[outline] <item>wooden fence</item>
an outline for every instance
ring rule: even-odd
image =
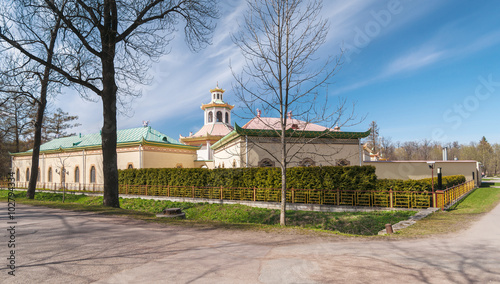
[[[398,208],[419,208],[438,207],[443,209],[474,189],[474,182],[472,180],[445,190],[439,190],[434,193],[430,192],[404,191],[360,191],[338,190],[288,189],[286,198],[287,202],[294,203],[329,205],[360,206]],[[175,197],[248,201],[281,202],[281,189],[267,188],[236,188],[214,187],[176,186],[150,185],[119,185],[119,194]],[[65,185],[67,191],[102,192],[104,188],[103,184],[69,184]],[[37,189],[61,191],[63,187],[60,183],[37,183]],[[17,182],[16,187],[21,188],[27,188],[29,182]]]

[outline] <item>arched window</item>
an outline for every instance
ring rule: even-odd
[[[133,164],[130,163],[130,165],[129,163],[127,168],[129,169],[133,169]]]
[[[92,166],[90,170],[90,183],[95,183],[96,181],[96,173],[95,166]]]
[[[232,164],[233,168],[236,168],[236,161],[237,160],[233,159],[233,163]]]
[[[213,114],[211,110],[208,114],[208,121],[209,123],[213,122]]]
[[[216,118],[217,120],[215,121],[219,122],[223,122],[222,119],[222,112],[220,111],[217,112],[217,117]]]
[[[40,182],[40,168],[38,168],[37,177],[37,182]]]
[[[227,111],[225,114],[225,123],[229,123],[229,114]]]
[[[30,178],[30,170],[28,167],[26,170],[26,181],[28,182]]]
[[[49,167],[48,172],[48,182],[52,182],[52,169],[53,168]]]
[[[274,167],[274,165],[275,163],[269,159],[267,158],[262,159],[259,163],[259,167]]]
[[[16,171],[16,181],[20,181],[20,172],[18,168]]]
[[[315,162],[311,159],[310,158],[306,158],[302,160],[299,164],[299,166],[304,167],[308,167],[315,166]]]
[[[350,165],[350,161],[349,161],[345,159],[338,159],[340,160],[336,160],[336,165],[339,166],[348,166]]]
[[[183,167],[182,163],[177,163],[176,166],[176,168],[183,168]]]
[[[80,181],[80,173],[79,168],[77,165],[75,168],[74,177],[74,181],[75,183],[79,183]]]

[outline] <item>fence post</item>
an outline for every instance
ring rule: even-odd
[[[336,193],[336,204],[337,206],[340,205],[340,192],[338,188],[336,190],[337,195]]]
[[[445,191],[443,190],[437,190],[435,193],[436,198],[435,202],[435,206],[433,207],[440,207],[442,211],[444,211],[444,207],[446,206],[444,198]],[[439,195],[440,202],[437,201],[438,197]],[[440,205],[442,206],[439,206]]]
[[[145,185],[145,194],[147,197],[148,193],[148,185]]]
[[[391,187],[390,190],[390,208],[393,208],[394,207],[393,196],[393,191]]]
[[[291,197],[291,203],[296,203],[294,202],[295,198],[295,190],[293,189],[291,189],[291,195],[292,199]]]
[[[220,200],[224,199],[223,198],[223,188],[224,187],[220,186]]]
[[[254,185],[253,190],[253,200],[255,203],[256,199],[256,188]]]
[[[195,186],[192,186],[192,198],[195,198]]]

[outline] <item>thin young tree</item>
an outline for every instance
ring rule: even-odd
[[[241,31],[233,36],[233,41],[240,49],[245,61],[242,72],[232,70],[236,82],[234,88],[237,97],[246,107],[247,115],[261,119],[257,113],[257,106],[262,112],[278,117],[271,124],[264,120],[260,121],[269,129],[274,130],[274,136],[279,137],[280,149],[278,154],[257,143],[255,146],[267,152],[281,169],[281,204],[280,225],[285,226],[286,197],[287,179],[286,172],[291,160],[307,148],[306,145],[312,145],[314,140],[320,140],[321,137],[308,138],[301,134],[308,124],[315,123],[329,124],[331,128],[339,122],[345,105],[345,99],[332,109],[327,99],[327,92],[322,92],[341,65],[340,56],[332,57],[320,62],[315,56],[319,49],[325,42],[329,27],[328,22],[320,17],[322,1],[284,0],[248,0],[248,8]],[[302,124],[294,128],[291,122],[301,120]]]
[[[23,40],[18,44],[22,44],[23,48],[45,61],[47,64],[43,65],[25,56],[24,57],[18,56],[7,65],[8,70],[2,73],[2,75],[11,77],[5,79],[11,82],[10,89],[16,89],[19,94],[28,97],[26,98],[36,106],[36,114],[33,122],[33,146],[32,159],[29,183],[27,193],[28,199],[34,199],[37,179],[38,175],[40,146],[41,145],[42,125],[47,104],[47,99],[48,93],[57,89],[59,84],[63,84],[64,80],[52,72],[51,66],[55,56],[54,52],[57,47],[57,39],[61,25],[61,18],[47,9],[43,9],[37,1],[33,1],[20,0],[12,3],[11,10],[4,11],[3,15],[5,21],[10,24],[10,28],[4,29],[4,33],[10,35],[17,34]],[[7,44],[6,49],[10,52],[14,46]],[[64,0],[61,5],[66,5]],[[54,82],[57,86],[54,89]]]
[[[117,137],[117,104],[122,98],[118,95],[135,94],[134,84],[147,83],[146,70],[151,62],[167,52],[167,47],[180,21],[184,22],[185,39],[190,49],[196,51],[210,43],[212,32],[214,28],[213,20],[218,17],[216,0],[128,0],[124,1],[108,0],[89,1],[75,0],[40,0],[40,10],[48,9],[62,20],[64,49],[57,61],[50,63],[24,47],[23,40],[1,30],[0,38],[34,61],[49,67],[63,76],[77,89],[84,98],[92,98],[91,93],[95,94],[102,102],[103,113],[102,144],[104,187],[103,200],[104,206],[119,207],[117,159],[116,147]]]

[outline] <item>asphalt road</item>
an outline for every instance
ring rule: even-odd
[[[16,205],[15,243],[15,276],[9,275],[8,258],[10,254],[8,243],[10,236],[6,203],[0,203],[5,208],[0,215],[0,256],[4,263],[0,267],[0,283],[7,283],[250,283],[500,283],[500,205],[465,232],[444,238],[433,238],[398,241],[368,241],[364,239],[326,238],[297,235],[232,230],[188,228],[143,223],[139,221],[23,205]]]

